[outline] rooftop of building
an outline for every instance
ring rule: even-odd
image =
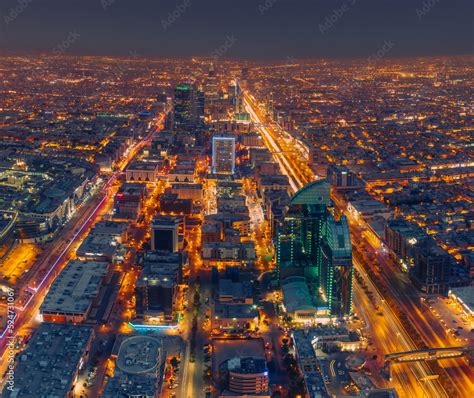
[[[100,221],[96,223],[92,229],[90,230],[89,235],[102,235],[117,236],[121,235],[125,233],[130,223],[126,222],[119,221],[103,220],[105,221]]]
[[[265,359],[261,358],[245,357],[246,358],[238,357],[234,357],[226,361],[226,365],[228,370],[236,373],[247,374],[252,374],[267,373],[268,376],[268,372]]]
[[[154,337],[143,335],[136,335],[126,338],[121,342],[116,363],[118,368],[123,372],[130,374],[143,374],[155,372],[160,362],[160,356],[161,344],[160,340]]]
[[[333,216],[329,216],[327,224],[327,239],[329,247],[332,249],[333,255],[340,256],[351,256],[352,248],[351,238],[349,228],[349,224],[345,216],[341,216],[341,218],[336,221]]]
[[[220,279],[219,282],[218,292],[219,296],[231,296],[235,298],[240,298],[251,297],[251,289],[250,285],[242,282],[235,282],[230,279]]]
[[[73,379],[73,375],[79,364],[80,359],[87,344],[93,333],[93,329],[87,326],[65,325],[46,323],[42,323],[34,333],[25,350],[18,355],[15,371],[15,384],[14,391],[9,394],[6,391],[7,397],[66,397]]]
[[[330,185],[328,181],[324,179],[320,179],[312,182],[306,185],[299,190],[292,196],[291,201],[291,205],[322,205],[327,206],[330,202]]]
[[[154,171],[158,168],[159,164],[158,163],[154,163],[138,161],[133,161],[127,168],[127,170],[132,171]]]
[[[229,318],[241,319],[258,318],[258,311],[255,305],[247,304],[228,304],[216,303],[214,307],[214,316],[220,318],[231,319]]]
[[[463,287],[457,287],[450,289],[450,295],[454,296],[466,309],[468,311],[472,314],[474,314],[474,286],[467,286]]]
[[[153,228],[159,227],[174,226],[184,222],[184,221],[183,217],[178,216],[164,215],[160,215],[155,217],[152,221],[151,226]]]
[[[120,188],[116,196],[120,198],[120,194],[124,195],[125,194],[130,196],[131,195],[140,195],[146,191],[146,185],[140,183],[136,183],[124,182]]]
[[[117,252],[118,248],[118,244],[116,238],[110,235],[99,235],[89,234],[84,240],[77,250],[77,255],[81,257],[83,256],[85,257],[92,258],[105,257],[110,258]]]
[[[103,398],[127,398],[139,396],[140,397],[152,397],[156,396],[157,386],[157,381],[155,377],[121,373],[120,374],[108,379],[107,383],[101,396]]]
[[[198,183],[172,183],[171,188],[172,190],[177,189],[181,189],[198,190],[202,190],[202,184]]]
[[[42,312],[62,312],[84,314],[90,306],[91,300],[97,296],[101,286],[101,282],[107,272],[109,264],[106,262],[71,260],[66,266],[53,283],[40,307]]]
[[[300,311],[312,311],[316,312],[317,310],[313,303],[306,280],[307,279],[303,277],[294,276],[285,279],[282,283],[283,297],[285,308],[288,313],[294,313]]]

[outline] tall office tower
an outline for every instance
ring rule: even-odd
[[[195,127],[197,121],[196,100],[196,92],[195,87],[189,84],[180,84],[176,86],[174,93],[174,111],[173,113],[174,129],[179,130],[184,130]]]
[[[196,119],[197,125],[201,127],[204,126],[205,108],[205,94],[202,88],[199,88],[196,92]]]
[[[239,81],[238,79],[235,79],[235,83],[229,84],[227,91],[228,95],[228,103],[230,108],[236,113],[240,113],[243,109],[243,101],[242,94]]]
[[[242,68],[241,73],[241,79],[243,82],[247,82],[249,77],[249,69],[247,68]]]
[[[235,109],[236,99],[236,87],[234,83],[230,83],[227,88],[227,92],[228,104],[230,109]]]
[[[212,103],[213,101],[217,101],[219,98],[219,91],[216,73],[213,64],[211,64],[210,67],[206,81],[206,95]]]
[[[323,234],[323,230],[328,214],[327,208],[330,204],[330,184],[325,180],[317,180],[300,189],[291,199],[289,208],[283,219],[276,228],[276,250],[277,270],[280,281],[292,276],[304,276],[314,299],[318,301],[319,290],[321,286],[321,270],[322,260],[321,245]]]
[[[182,217],[166,216],[159,216],[152,221],[151,228],[151,250],[153,251],[162,250],[172,252],[177,252],[182,248],[184,239],[184,222]]]
[[[341,216],[340,220],[336,221],[332,215],[329,215],[324,230],[322,244],[321,288],[327,300],[328,311],[331,316],[340,317],[348,316],[352,313],[353,281],[352,247],[348,222],[345,216]]]
[[[235,84],[235,113],[239,113],[245,111],[243,100],[242,90],[241,89],[240,82],[237,78]]]
[[[227,136],[217,135],[212,137],[212,173],[217,174],[234,174],[235,170],[235,137]]]

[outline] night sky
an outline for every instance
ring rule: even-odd
[[[0,48],[9,52],[54,51],[83,54],[98,54],[172,56],[212,55],[219,51],[219,56],[246,58],[265,58],[288,59],[302,57],[369,57],[389,42],[389,56],[464,54],[472,53],[474,4],[471,0],[216,0],[0,0]]]

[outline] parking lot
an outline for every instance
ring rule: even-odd
[[[446,332],[451,338],[453,342],[453,345],[465,345],[474,342],[474,334],[471,330],[471,325],[467,320],[463,318],[463,314],[459,310],[452,300],[448,298],[439,296],[440,297],[427,300],[426,304],[431,312],[439,319]]]

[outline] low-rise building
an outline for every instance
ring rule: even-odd
[[[474,286],[467,286],[463,287],[452,288],[449,292],[449,296],[458,306],[463,316],[469,323],[471,329],[474,329]]]
[[[159,163],[135,161],[128,166],[126,170],[126,181],[129,182],[142,182],[140,183],[157,182],[159,179]]]
[[[96,223],[89,233],[89,236],[95,236],[110,237],[118,243],[123,245],[127,240],[127,234],[129,223],[120,221],[116,221],[104,220]]]
[[[136,220],[143,207],[146,194],[146,185],[137,183],[124,183],[119,189],[114,198],[114,216],[117,218]]]
[[[178,195],[178,199],[190,199],[196,202],[202,202],[203,198],[203,188],[202,184],[197,184],[177,183],[173,183],[170,189],[170,193]]]
[[[118,336],[113,352],[116,356],[116,360],[113,377],[109,378],[101,397],[106,398],[128,398],[132,397],[149,398],[157,397],[162,378],[161,367],[163,360],[163,349],[161,340],[153,336],[137,335]]]
[[[240,242],[242,243],[229,242],[223,241],[225,242],[212,242],[204,243],[202,247],[202,257],[204,265],[213,266],[230,266],[234,265],[241,266],[249,266],[253,265],[256,259],[256,254],[254,242]]]
[[[250,216],[242,214],[226,213],[218,213],[214,214],[210,214],[205,216],[205,223],[217,223],[222,226],[222,230],[231,229],[235,229],[239,231],[242,237],[246,237],[250,236],[251,231],[251,227]]]
[[[87,361],[90,348],[94,336],[93,328],[87,326],[63,325],[48,323],[42,323],[34,333],[25,350],[17,356],[15,370],[15,382],[12,390],[4,389],[3,396],[7,398],[52,397],[62,397],[71,398],[75,396],[74,387],[78,380],[78,374],[83,365]]]
[[[286,278],[282,281],[283,301],[286,313],[293,318],[295,322],[307,322],[311,323],[316,321],[316,317],[318,314],[318,310],[313,302],[305,277],[295,276]]]
[[[375,216],[380,216],[386,219],[391,218],[392,214],[391,210],[381,202],[376,200],[370,199],[362,199],[360,200],[352,200],[348,202],[347,208],[350,213],[353,214],[356,219],[362,219],[366,221],[370,220]]]
[[[259,175],[257,179],[257,187],[262,194],[267,190],[282,190],[290,193],[291,188],[288,177],[285,175]]]
[[[93,235],[89,234],[80,245],[76,253],[77,258],[81,260],[91,260],[113,262],[118,261],[122,261],[124,256],[125,250],[112,235]]]
[[[259,323],[259,314],[255,305],[249,304],[222,304],[218,303],[214,306],[211,324],[213,329],[232,331],[240,331],[248,329],[253,330]]]
[[[169,194],[162,194],[159,199],[160,203],[160,209],[162,213],[171,214],[191,214],[193,210],[193,199],[180,199],[177,194],[167,193]]]
[[[235,304],[253,304],[253,300],[252,291],[250,283],[244,282],[235,282],[230,279],[220,279],[219,282],[217,295],[220,303]]]
[[[87,261],[71,260],[54,281],[40,308],[40,313],[44,321],[48,322],[63,323],[80,323],[86,321],[94,303],[98,298],[102,282],[108,271],[109,264],[107,262]]]
[[[251,397],[256,396],[261,398],[266,397],[270,398],[269,389],[269,372],[264,358],[245,357],[234,357],[220,364],[219,369],[220,378],[223,380],[227,390],[221,393],[220,397]]]

